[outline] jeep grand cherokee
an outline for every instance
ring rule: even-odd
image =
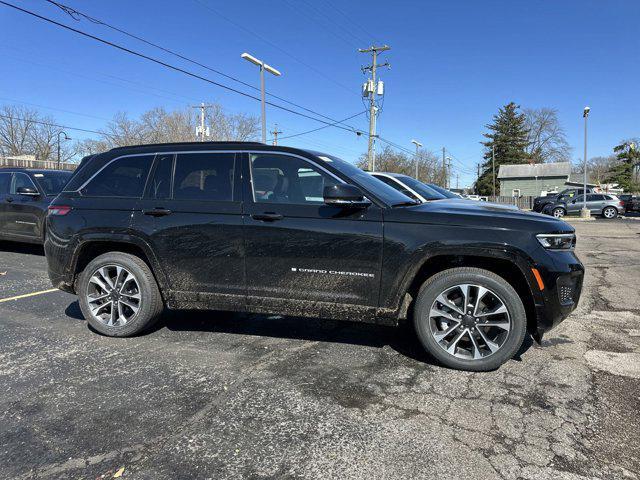
[[[580,295],[584,269],[574,253],[575,236],[573,228],[561,220],[538,214],[497,208],[487,204],[443,199],[419,204],[369,174],[334,156],[291,148],[253,143],[181,143],[117,148],[87,159],[49,209],[45,247],[51,280],[56,287],[77,294],[83,314],[95,330],[109,336],[132,336],[150,327],[165,309],[210,309],[274,313],[392,324],[409,317],[424,348],[445,366],[476,371],[496,368],[517,353],[527,332],[538,340],[575,308]]]

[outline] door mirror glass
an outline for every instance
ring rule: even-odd
[[[328,205],[356,208],[367,208],[371,203],[364,195],[362,191],[357,186],[346,184],[337,184],[332,186],[325,186],[323,193],[324,203]]]
[[[18,187],[16,191],[18,195],[31,196],[38,196],[40,195],[37,189],[36,189],[32,187],[28,187],[22,186],[24,187]]]

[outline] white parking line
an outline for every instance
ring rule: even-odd
[[[57,291],[60,291],[57,289],[49,289],[47,290],[39,291],[21,295],[0,299],[0,303],[2,303],[10,301],[17,300],[34,296],[40,295]]]

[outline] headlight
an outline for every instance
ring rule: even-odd
[[[574,233],[570,233],[568,234],[540,234],[536,235],[537,239],[544,248],[552,250],[569,250],[575,247],[576,241],[576,237]]]

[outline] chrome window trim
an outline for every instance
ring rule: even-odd
[[[409,191],[419,199],[422,203],[426,203],[427,201],[425,198],[413,189],[404,183],[396,177],[380,172],[370,172],[371,175],[375,177],[376,175],[383,176],[399,184]]]

